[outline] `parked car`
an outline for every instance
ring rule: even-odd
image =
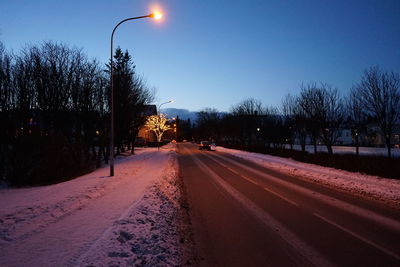
[[[215,143],[211,143],[207,141],[201,141],[199,144],[199,150],[205,150],[214,151],[216,150],[216,146]]]

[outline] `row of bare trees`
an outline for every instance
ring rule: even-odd
[[[210,139],[233,144],[242,144],[249,145],[257,143],[261,143],[275,146],[284,144],[287,135],[285,132],[283,117],[278,114],[278,109],[273,107],[263,107],[262,102],[253,98],[248,98],[233,106],[230,112],[226,113],[220,113],[215,109],[207,108],[197,113],[197,120],[193,135],[195,139],[201,139],[205,140]]]
[[[110,87],[109,82],[110,65],[104,65],[87,57],[82,50],[53,42],[44,42],[43,44],[27,46],[18,53],[9,53],[0,42],[0,158],[1,162],[0,179],[19,185],[51,182],[58,179],[65,179],[99,166],[103,160],[108,161]],[[123,52],[118,48],[115,53],[114,76],[116,104],[115,143],[120,153],[126,143],[131,142],[138,128],[145,122],[141,115],[144,109],[144,105],[152,101],[153,94],[147,87],[142,78],[136,75],[132,59],[128,52]]]
[[[341,96],[338,89],[324,83],[314,83],[302,84],[298,95],[287,95],[283,100],[280,107],[263,107],[261,101],[250,98],[239,103],[233,107],[229,113],[220,113],[216,110],[210,108],[202,110],[198,114],[197,125],[193,135],[198,139],[209,138],[225,142],[247,144],[261,142],[268,146],[280,146],[288,143],[292,148],[295,141],[301,145],[302,152],[306,150],[306,141],[310,140],[314,147],[314,151],[317,152],[317,144],[322,143],[326,145],[329,154],[333,153],[332,146],[336,145],[341,129],[351,129],[358,156],[360,134],[368,135],[368,128],[373,127],[379,129],[380,134],[384,138],[388,153],[388,157],[391,157],[391,140],[395,126],[400,127],[400,77],[398,73],[386,71],[382,71],[379,67],[371,67],[364,72],[359,83],[353,86],[347,96]]]
[[[292,145],[296,137],[301,145],[303,151],[305,151],[306,140],[308,136],[313,143],[315,152],[317,151],[317,144],[320,139],[326,146],[329,154],[332,154],[332,145],[335,144],[339,132],[345,119],[345,111],[343,101],[339,94],[338,90],[326,84],[319,84],[311,83],[306,85],[301,85],[301,93],[296,97],[289,95],[283,100],[282,108],[286,123],[289,127],[290,139]]]

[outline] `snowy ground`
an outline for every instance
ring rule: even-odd
[[[161,266],[182,265],[188,253],[187,226],[182,219],[186,213],[181,208],[186,205],[181,202],[181,193],[175,149],[175,145],[168,145],[159,150],[155,148],[137,149],[137,155],[118,158],[116,162],[116,174],[113,178],[108,177],[108,167],[102,168],[91,173],[63,183],[49,186],[18,189],[0,189],[0,266]],[[298,162],[290,159],[217,147],[217,150],[250,160],[256,163],[285,172],[331,187],[376,199],[400,209],[400,181],[355,173]]]
[[[400,179],[396,180],[340,170],[296,161],[291,159],[268,155],[237,150],[220,147],[217,147],[217,151],[228,153],[251,161],[264,166],[275,169],[279,171],[295,175],[307,180],[322,184],[327,187],[331,187],[364,197],[371,198],[396,208],[400,208]]]
[[[182,246],[179,226],[176,222],[176,218],[180,216],[179,211],[180,206],[179,199],[180,193],[177,184],[177,171],[175,157],[170,164],[169,169],[164,170],[164,174],[161,180],[157,181],[136,205],[132,206],[120,219],[114,222],[113,226],[108,229],[103,235],[79,260],[79,266],[100,266],[104,265],[111,266],[158,266],[162,265],[172,266],[181,265],[182,255]]]
[[[180,228],[181,218],[180,189],[178,184],[177,165],[175,145],[164,146],[160,151],[152,148],[138,149],[137,155],[118,158],[115,168],[116,174],[113,178],[108,177],[108,167],[99,169],[94,172],[64,183],[49,186],[19,189],[0,189],[0,266],[100,266],[137,265],[144,266],[177,265],[181,263],[184,252],[182,235]]]
[[[359,147],[359,151],[360,155],[368,155],[387,156],[387,149],[385,148],[369,147]],[[356,154],[356,147],[350,146],[333,146],[333,153],[338,154]],[[394,157],[400,157],[400,148],[393,148],[391,150],[393,158]],[[317,151],[320,152],[327,152],[327,149],[325,145],[317,145]],[[306,151],[310,153],[314,153],[314,146],[312,145],[306,145]],[[293,149],[300,151],[301,151],[301,146],[299,145],[294,145]],[[288,149],[291,147],[288,145],[284,146]]]

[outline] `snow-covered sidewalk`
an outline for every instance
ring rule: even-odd
[[[176,220],[180,206],[179,202],[180,192],[177,183],[177,164],[175,146],[164,146],[160,151],[150,148],[137,150],[137,155],[119,158],[116,163],[114,177],[108,177],[108,167],[102,168],[73,180],[50,186],[19,189],[0,189],[0,266],[82,266],[137,265],[175,265],[180,263],[182,255],[180,235]]]
[[[339,190],[350,192],[359,196],[371,198],[396,208],[400,208],[400,176],[398,180],[385,178],[357,173],[326,167],[300,162],[289,158],[285,158],[263,154],[225,148],[219,146],[216,151],[224,152],[248,160],[266,167],[275,169],[279,171],[295,175],[300,178],[321,184],[328,187],[332,187]]]

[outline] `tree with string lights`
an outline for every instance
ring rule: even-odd
[[[164,133],[165,132],[171,129],[171,127],[166,123],[168,123],[168,119],[166,118],[165,114],[160,113],[160,114],[149,116],[145,124],[151,132],[152,130],[156,136],[158,144],[161,142],[161,139]]]

